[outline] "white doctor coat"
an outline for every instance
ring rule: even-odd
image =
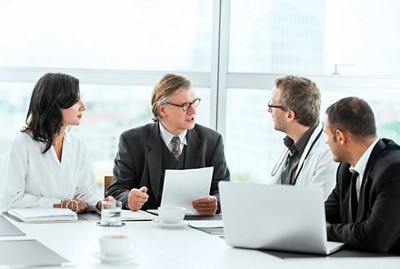
[[[325,200],[333,189],[336,183],[336,174],[338,163],[333,162],[333,157],[329,148],[326,142],[326,136],[323,132],[323,124],[321,121],[312,134],[300,159],[296,172],[297,178],[295,186],[312,186],[321,187],[323,190]],[[280,184],[280,177],[286,160],[288,156],[289,152],[285,149],[287,151],[277,163],[271,174],[271,184]]]

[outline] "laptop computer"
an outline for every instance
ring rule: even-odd
[[[236,247],[273,250],[328,255],[344,247],[343,243],[327,241],[324,201],[322,189],[310,187],[299,187],[287,185],[274,185],[226,182],[219,182],[222,215],[224,230],[224,237],[227,244]]]

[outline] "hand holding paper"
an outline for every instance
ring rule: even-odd
[[[192,202],[192,205],[195,210],[202,215],[213,215],[216,213],[217,209],[217,198],[214,196],[210,196],[196,200]]]
[[[188,213],[193,214],[198,214],[203,212],[199,212],[193,207],[192,202],[201,199],[199,203],[204,207],[205,203],[209,205],[213,203],[213,199],[217,199],[214,197],[209,195],[213,171],[213,167],[206,167],[204,168],[177,170],[166,170],[165,175],[163,193],[161,206],[182,206],[186,208]],[[206,198],[205,202],[202,198]],[[212,200],[208,200],[209,197]]]

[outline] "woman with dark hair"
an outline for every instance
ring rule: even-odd
[[[80,97],[79,80],[69,75],[56,73],[48,73],[40,78],[33,89],[26,118],[26,125],[21,132],[8,147],[0,171],[0,210],[5,211],[11,208],[38,207],[58,207],[69,208],[78,213],[85,212],[91,209],[101,209],[101,197],[96,186],[94,174],[88,162],[86,146],[79,138],[68,132],[69,126],[79,125],[83,112],[87,109]]]

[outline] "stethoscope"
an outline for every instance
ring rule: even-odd
[[[320,131],[312,143],[308,150],[306,154],[303,162],[302,162],[301,166],[298,170],[295,177],[293,185],[294,184],[295,184],[300,173],[304,165],[304,161],[306,160],[312,149],[315,144],[323,133],[323,124],[322,122],[322,127]],[[289,154],[289,149],[285,149],[287,150],[284,150],[277,162],[274,166],[271,172],[271,176],[274,177],[282,165],[283,163],[287,158]]]

